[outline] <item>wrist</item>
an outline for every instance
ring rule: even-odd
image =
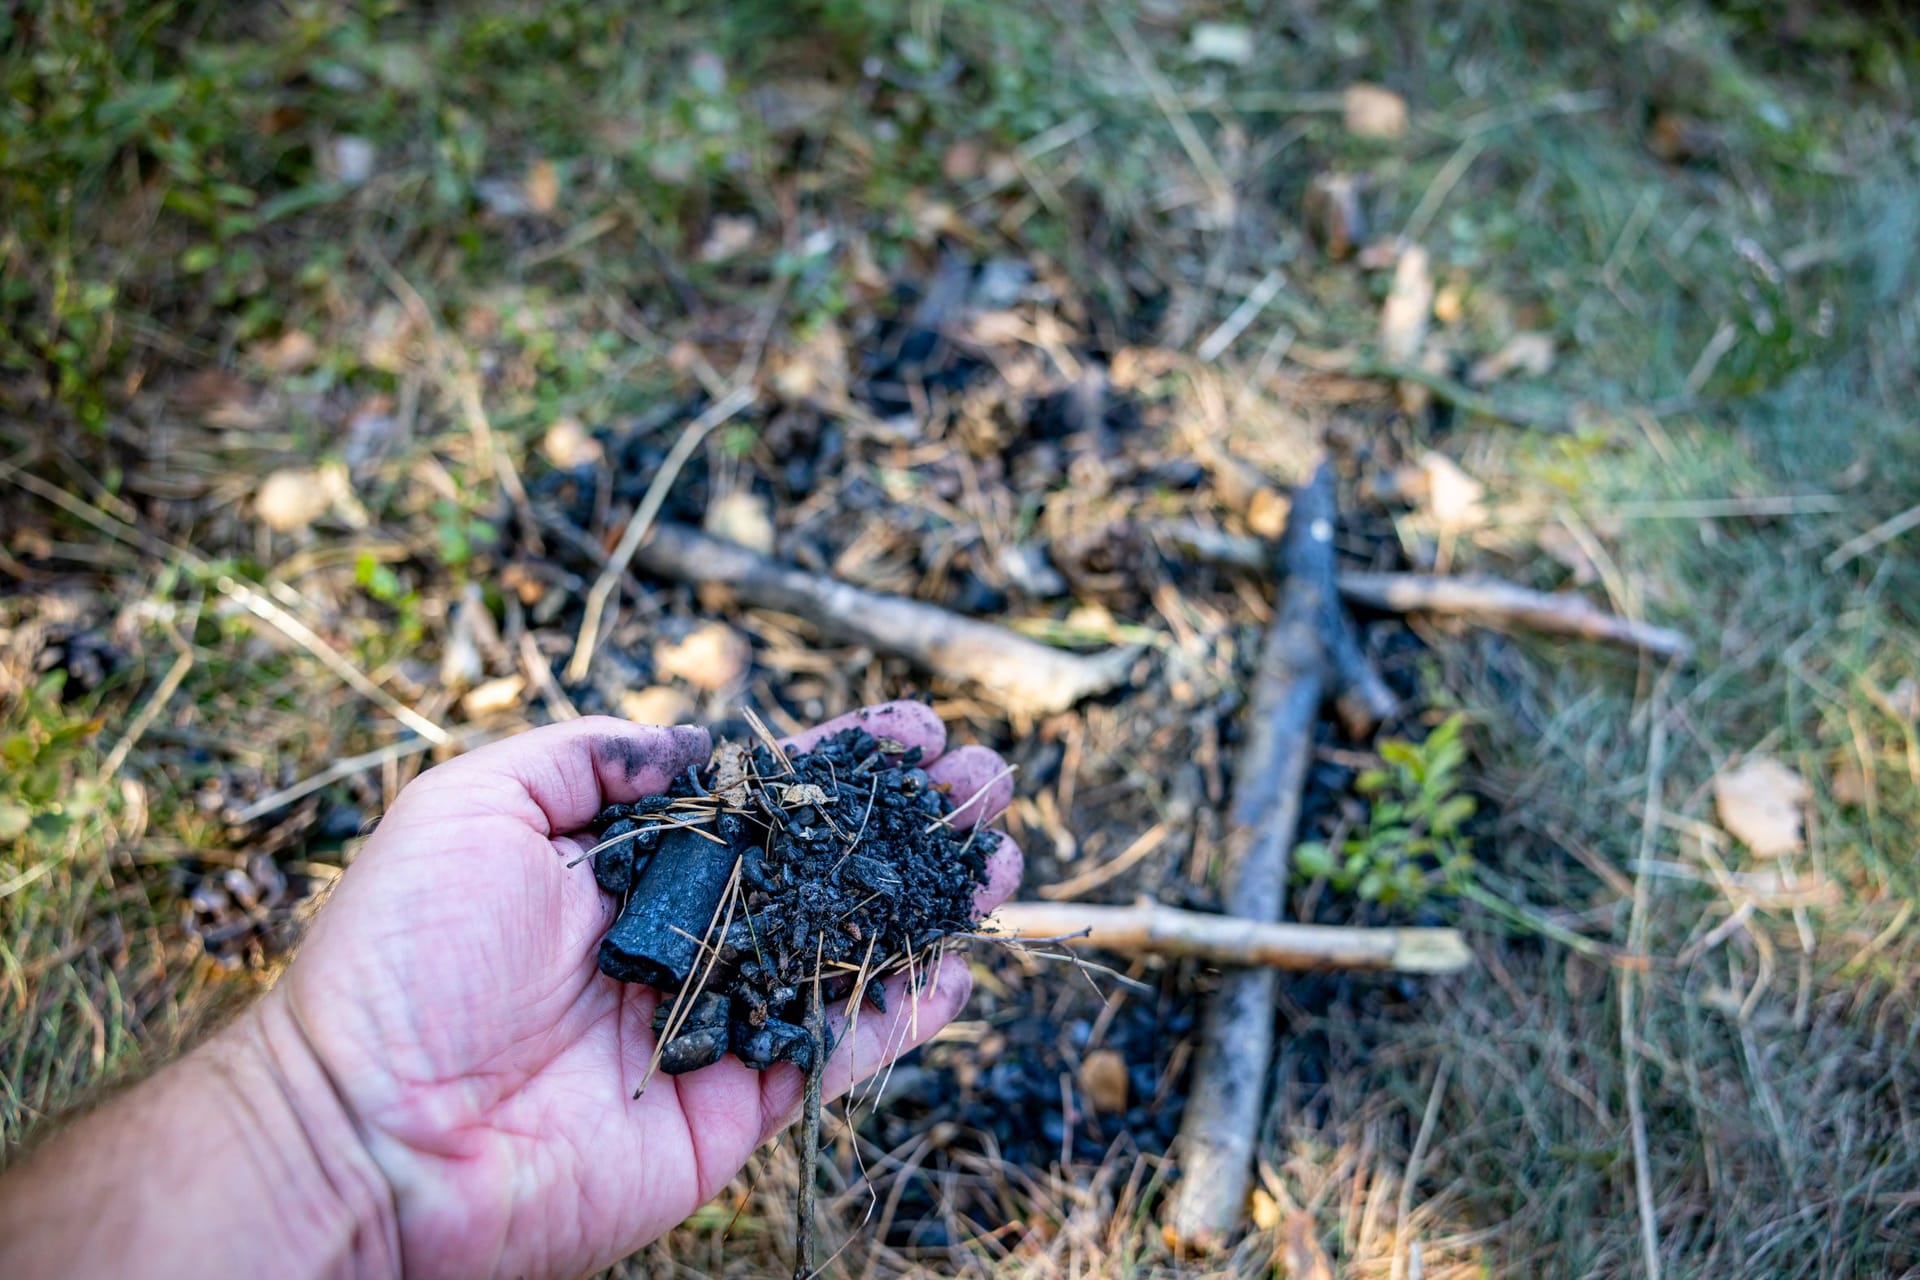
[[[273,991],[199,1052],[234,1090],[253,1164],[281,1180],[265,1189],[269,1211],[284,1224],[290,1258],[325,1260],[328,1273],[365,1277],[398,1276],[401,1270],[394,1194],[284,996]]]

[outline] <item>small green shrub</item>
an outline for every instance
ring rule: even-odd
[[[1294,877],[1303,882],[1324,876],[1335,890],[1388,906],[1415,906],[1437,887],[1457,893],[1473,869],[1470,847],[1460,828],[1477,811],[1475,798],[1460,792],[1459,774],[1465,762],[1464,717],[1455,713],[1419,743],[1392,739],[1379,744],[1383,765],[1360,773],[1355,788],[1372,801],[1366,824],[1345,839],[1337,852],[1323,842],[1302,843],[1293,854]]]

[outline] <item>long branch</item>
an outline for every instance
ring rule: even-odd
[[[1292,970],[1361,970],[1430,973],[1460,972],[1473,962],[1460,931],[1448,928],[1358,928],[1249,920],[1146,903],[1129,906],[1104,906],[1065,902],[1017,902],[1003,905],[981,925],[981,933],[1015,939],[1050,940],[1066,945],[1134,955],[1191,956],[1217,964]]]

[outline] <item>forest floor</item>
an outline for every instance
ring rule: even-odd
[[[1905,19],[1842,3],[1492,3],[1458,17],[1421,5],[764,1],[623,15],[596,3],[143,5],[59,0],[0,18],[0,837],[0,1135],[9,1154],[38,1121],[163,1057],[277,973],[307,913],[395,791],[436,757],[521,726],[585,711],[788,731],[866,702],[915,693],[1021,767],[1008,827],[1029,853],[1029,887],[1092,900],[1216,904],[1220,831],[1251,663],[1273,603],[1270,574],[1186,558],[1177,529],[1266,537],[1326,442],[1340,470],[1344,566],[1497,575],[1678,629],[1695,647],[1684,663],[1538,635],[1367,615],[1366,643],[1405,709],[1376,736],[1323,727],[1290,914],[1326,922],[1458,924],[1479,962],[1460,978],[1316,976],[1289,981],[1250,1234],[1214,1268],[1236,1275],[1901,1275],[1920,1269],[1916,896],[1920,896],[1920,423],[1920,50]],[[1134,987],[1095,993],[1072,970],[982,948],[970,1014],[833,1130],[829,1274],[1181,1274],[1159,1214],[1204,970],[1140,962]],[[587,588],[672,448],[691,449],[661,517],[1076,651],[1141,646],[1123,687],[1063,712],[1024,712],[791,616],[642,572],[617,598],[589,671],[569,671]],[[624,1264],[632,1274],[779,1274],[791,1236],[792,1159],[775,1151],[671,1239]]]

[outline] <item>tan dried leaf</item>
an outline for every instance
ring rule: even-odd
[[[682,679],[697,688],[711,692],[726,689],[743,678],[751,661],[751,646],[745,638],[722,623],[708,622],[697,627],[681,640],[657,642],[654,649],[655,667],[661,675]]]
[[[694,710],[692,700],[682,691],[666,686],[652,686],[638,690],[628,690],[621,695],[619,702],[621,714],[627,719],[643,725],[670,726],[689,722]]]
[[[289,533],[305,530],[329,510],[332,504],[332,497],[320,472],[307,468],[283,468],[268,475],[257,490],[254,499],[254,514],[268,527],[278,532]]]
[[[1359,137],[1395,139],[1404,135],[1408,126],[1409,114],[1406,101],[1401,95],[1381,86],[1362,82],[1348,86],[1343,97],[1344,117],[1347,131]]]
[[[1475,363],[1467,377],[1472,385],[1487,385],[1514,374],[1536,378],[1545,376],[1552,368],[1555,357],[1555,343],[1550,335],[1535,331],[1528,331],[1514,334],[1494,353]]]
[[[703,521],[704,531],[713,536],[765,555],[771,554],[774,548],[776,531],[770,506],[766,498],[747,490],[735,490],[718,496],[710,502]]]
[[[560,191],[558,172],[552,162],[542,157],[531,164],[523,181],[523,190],[527,205],[535,214],[550,215],[557,207]]]
[[[1382,307],[1379,336],[1381,357],[1390,363],[1407,364],[1416,361],[1425,344],[1435,293],[1428,251],[1420,245],[1408,245],[1399,255],[1391,288]]]
[[[1829,791],[1835,803],[1848,807],[1861,807],[1868,801],[1870,789],[1867,778],[1857,761],[1847,760],[1834,767],[1829,777]]]
[[[1285,1228],[1285,1238],[1282,1253],[1282,1274],[1289,1280],[1334,1280],[1335,1273],[1331,1261],[1319,1242],[1312,1218],[1304,1212],[1296,1212],[1288,1218]]]
[[[600,442],[590,435],[578,419],[571,417],[563,417],[553,422],[544,434],[540,447],[541,454],[558,469],[569,470],[598,463],[604,452]]]
[[[1429,450],[1421,460],[1426,492],[1426,508],[1441,532],[1457,532],[1479,527],[1487,521],[1487,513],[1483,501],[1486,494],[1485,487],[1444,454]]]
[[[502,713],[518,707],[525,687],[525,677],[518,675],[510,675],[483,682],[468,692],[461,700],[462,709],[469,718],[478,719]]]
[[[1760,857],[1775,857],[1800,849],[1803,842],[1803,807],[1812,792],[1800,774],[1769,756],[1753,756],[1716,776],[1711,784],[1721,825]]]
[[[1080,1067],[1079,1077],[1081,1090],[1097,1114],[1114,1115],[1126,1111],[1129,1097],[1128,1065],[1122,1055],[1112,1049],[1100,1049],[1087,1054]]]

